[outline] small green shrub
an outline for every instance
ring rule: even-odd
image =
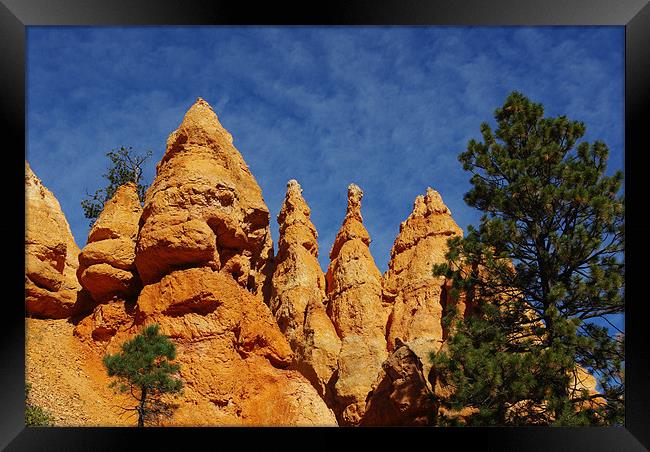
[[[25,390],[26,403],[25,416],[25,423],[27,427],[54,426],[54,419],[52,415],[42,408],[33,404],[28,401],[28,397],[31,387],[31,383],[26,383]]]

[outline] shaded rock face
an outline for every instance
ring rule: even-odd
[[[398,340],[398,345],[393,352],[383,364],[373,391],[369,394],[365,414],[361,422],[361,426],[401,426],[430,425],[433,419],[434,409],[432,394],[424,374],[421,360],[409,347]]]
[[[92,314],[85,317],[74,327],[73,334],[78,338],[92,347],[96,347],[103,352],[108,346],[112,345],[112,341],[116,336],[120,337],[120,333],[131,331],[134,326],[134,311],[135,303],[126,303],[123,301],[116,301],[110,303],[97,305],[93,310]],[[114,352],[119,351],[115,348]]]
[[[400,339],[418,356],[424,365],[425,375],[430,371],[428,353],[439,350],[445,335],[442,324],[443,310],[447,300],[445,278],[432,276],[433,265],[446,262],[447,241],[450,237],[462,235],[462,230],[458,227],[438,193],[429,187],[425,196],[418,196],[415,201],[413,211],[400,226],[400,231],[393,245],[387,272],[383,276],[383,292],[384,302],[393,305],[387,327],[387,341],[389,349],[393,350],[396,339]]]
[[[285,199],[278,217],[280,235],[272,282],[270,306],[280,329],[287,339],[294,353],[294,361],[292,366],[308,378],[323,398],[329,401],[331,388],[328,384],[337,367],[337,358],[342,344],[331,321],[326,313],[325,279],[318,261],[318,247],[316,230],[310,219],[310,210],[302,195],[302,190],[297,181],[291,180],[288,184]]]
[[[124,300],[138,295],[141,285],[135,267],[135,243],[138,231],[138,224],[142,210],[137,193],[137,189],[135,183],[128,183],[118,188],[113,197],[105,203],[104,209],[89,232],[87,244],[80,253],[77,274],[79,281],[97,303],[103,303],[115,298]]]
[[[184,393],[174,399],[180,404],[170,423],[178,425],[336,425],[336,418],[312,386],[299,372],[288,369],[292,362],[292,352],[268,307],[258,298],[239,286],[230,276],[205,267],[175,271],[165,276],[158,282],[144,287],[137,301],[135,318],[138,329],[150,323],[159,323],[162,333],[169,336],[177,346],[177,360],[181,365],[181,377],[185,383]]]
[[[76,277],[79,249],[74,240],[68,223],[56,198],[42,183],[32,171],[30,165],[25,161],[25,199],[26,219],[25,242],[25,288],[26,292],[25,305],[27,314],[35,317],[62,318],[73,315],[81,308],[78,302],[78,293],[81,288]]]
[[[273,249],[269,226],[269,211],[262,197],[261,190],[239,152],[232,144],[232,136],[223,128],[211,107],[202,99],[198,99],[186,114],[179,128],[168,137],[166,152],[157,166],[157,174],[146,195],[140,223],[141,227],[136,247],[136,267],[144,284],[156,283],[165,275],[177,269],[205,266],[228,273],[243,287],[255,294],[263,294],[268,277],[272,272]]]
[[[360,208],[363,193],[358,186],[351,184],[348,189],[348,204],[346,216],[334,242],[330,255],[331,262],[326,275],[327,294],[329,299],[328,313],[342,342],[335,385],[336,405],[335,409],[340,423],[348,425],[357,425],[364,413],[366,399],[387,355],[385,335],[386,312],[382,305],[381,288],[381,275],[369,251],[370,236],[363,225]]]

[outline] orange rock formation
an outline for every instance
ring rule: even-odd
[[[240,287],[230,275],[218,273],[207,267],[174,271],[163,277],[161,281],[144,287],[137,302],[136,317],[137,324],[159,323],[162,333],[168,335],[176,343],[182,378],[185,383],[183,394],[175,400],[180,404],[171,422],[175,425],[336,425],[336,419],[310,383],[298,371],[286,370],[292,362],[292,352],[268,308],[260,299]]]
[[[77,294],[81,288],[76,277],[79,249],[74,240],[68,223],[56,198],[33,173],[29,164],[25,161],[25,200],[26,206],[25,255],[25,284],[26,296],[25,301],[26,313],[31,316],[50,318],[66,318],[78,312]]]
[[[362,190],[352,183],[348,188],[348,204],[345,219],[335,239],[330,255],[331,262],[326,275],[327,293],[329,299],[328,312],[342,342],[338,363],[337,379],[335,384],[336,406],[339,422],[352,425],[358,424],[365,410],[365,401],[387,355],[385,335],[386,317],[381,298],[381,275],[369,250],[370,237],[362,222],[361,209]]]
[[[389,350],[393,350],[396,339],[401,339],[421,360],[427,375],[430,368],[428,356],[430,352],[438,350],[443,340],[443,327],[441,322],[446,301],[445,279],[441,277],[434,277],[432,273],[433,265],[445,262],[446,242],[452,236],[462,236],[462,230],[458,227],[438,193],[429,187],[425,196],[418,196],[415,201],[413,211],[400,226],[400,231],[393,245],[388,269],[383,278],[383,294],[385,302],[392,304],[392,311],[388,320],[387,341]]]
[[[115,298],[121,298],[132,297],[137,294],[140,288],[140,282],[135,267],[135,242],[138,231],[138,224],[142,210],[134,183],[128,183],[118,188],[113,197],[105,203],[103,211],[93,225],[89,233],[87,243],[79,255],[79,266],[77,273],[79,281],[97,303],[102,303]]]
[[[397,426],[428,425],[432,422],[434,411],[432,395],[428,381],[423,372],[422,362],[411,349],[397,338],[395,350],[382,365],[382,370],[379,374],[373,390],[369,395],[365,414],[361,422],[361,426]]]
[[[232,143],[232,137],[223,127],[209,104],[199,98],[186,114],[179,128],[170,135],[165,154],[157,166],[157,176],[147,191],[136,250],[136,267],[144,284],[156,283],[165,275],[177,269],[205,266],[231,274],[240,285],[255,293],[263,293],[266,280],[272,271],[273,250],[269,226],[269,211],[262,197],[261,190],[242,157]]]
[[[294,353],[294,367],[309,379],[324,399],[331,402],[331,389],[329,382],[336,369],[341,342],[331,321],[326,312],[325,279],[318,261],[318,247],[316,230],[310,219],[310,210],[302,196],[302,189],[296,180],[290,180],[287,185],[287,192],[278,219],[280,235],[272,283],[272,292],[270,305],[281,331],[285,334]]]
[[[132,325],[125,324],[123,313],[129,314],[129,306],[109,312],[107,317],[127,329],[113,328],[117,333],[107,349],[114,348],[148,324],[154,322],[176,343],[182,378],[185,383],[184,393],[176,399],[180,405],[169,422],[173,425],[336,425],[336,419],[310,382],[297,371],[288,369],[293,359],[293,352],[263,298],[273,260],[268,211],[259,187],[238,151],[232,145],[232,139],[207,103],[200,98],[188,111],[179,128],[170,135],[166,152],[157,167],[157,174],[146,195],[135,252],[135,264],[144,284],[131,314]],[[111,328],[93,320],[93,335]],[[107,322],[104,307],[100,321]]]
[[[67,418],[65,413],[54,413],[68,426],[83,418],[96,424],[99,410],[111,404],[97,400],[107,380],[100,356],[118,351],[122,343],[153,322],[175,343],[185,390],[173,400],[179,405],[168,425],[427,425],[433,414],[429,353],[440,348],[446,333],[441,322],[448,300],[444,278],[432,276],[433,264],[444,262],[448,238],[463,234],[439,194],[430,188],[415,200],[413,211],[403,223],[392,248],[388,271],[382,277],[369,250],[370,239],[361,215],[362,190],[352,183],[348,188],[347,212],[330,251],[330,265],[324,276],[319,264],[317,234],[298,181],[289,180],[285,199],[277,218],[280,231],[277,257],[273,255],[268,210],[258,184],[211,107],[199,98],[172,134],[141,208],[133,183],[120,187],[92,228],[82,252],[75,244],[58,202],[26,165],[26,306],[29,316],[66,319],[93,305],[94,309],[82,319],[73,318],[74,327],[60,319],[46,328],[31,322],[30,330],[47,332],[48,337],[70,336],[71,351],[56,356],[73,357],[78,375],[94,375],[91,392],[77,391],[67,399],[92,397],[93,415]],[[29,356],[48,357],[47,344],[30,340]],[[593,392],[596,382],[584,371],[575,386]],[[52,400],[41,388],[37,400]],[[31,365],[29,375],[45,375]],[[78,358],[83,349],[88,359]],[[94,300],[89,306],[86,293]]]

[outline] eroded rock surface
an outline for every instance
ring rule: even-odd
[[[138,231],[138,224],[142,210],[134,182],[119,187],[111,199],[105,203],[103,211],[93,225],[88,236],[87,244],[80,253],[77,274],[79,281],[97,303],[103,303],[113,299],[126,299],[136,297],[141,287],[139,279],[135,266],[135,243]]]
[[[30,165],[25,161],[25,199],[26,219],[25,242],[25,284],[26,296],[25,300],[26,312],[30,316],[49,318],[64,318],[75,314],[80,308],[80,303],[77,303],[80,286],[76,277],[79,249],[74,240],[68,223],[57,200],[32,171]]]
[[[318,260],[317,232],[310,219],[310,210],[302,195],[302,189],[296,180],[290,180],[287,185],[287,192],[278,219],[280,235],[272,283],[272,292],[270,306],[280,328],[289,342],[294,354],[293,366],[309,379],[322,397],[329,401],[331,396],[330,380],[337,367],[337,362],[341,342],[331,321],[326,313],[325,279]]]
[[[337,379],[335,385],[337,417],[342,424],[355,425],[359,422],[365,410],[366,399],[387,355],[385,335],[386,312],[382,304],[381,290],[381,275],[369,250],[370,237],[362,222],[361,210],[361,201],[363,193],[358,186],[351,184],[348,188],[348,205],[345,218],[334,242],[330,255],[331,262],[326,275],[327,293],[329,298],[328,313],[342,342],[338,363]]]
[[[222,126],[209,104],[199,98],[186,114],[180,126],[168,138],[166,152],[157,166],[157,174],[146,195],[137,246],[135,263],[144,285],[159,282],[164,275],[178,269],[204,266],[230,274],[243,287],[254,293],[264,294],[266,280],[272,271],[273,250],[269,226],[269,211],[262,197],[261,190],[239,152],[232,144],[232,137]]]
[[[393,305],[388,322],[387,335],[388,348],[392,350],[396,339],[400,339],[421,359],[427,375],[430,368],[428,353],[439,350],[444,338],[442,320],[447,294],[444,277],[434,277],[432,273],[433,265],[446,262],[447,241],[450,237],[462,235],[462,231],[454,221],[449,210],[445,205],[437,192],[428,188],[425,196],[418,196],[415,201],[413,211],[400,226],[400,231],[393,245],[387,272],[383,275],[383,294],[385,303]]]
[[[313,386],[297,371],[288,369],[292,362],[292,351],[269,309],[260,299],[239,286],[230,275],[215,272],[209,268],[196,268],[172,272],[156,283],[144,287],[137,302],[135,317],[138,327],[151,323],[160,324],[162,333],[169,336],[177,346],[178,361],[181,365],[181,377],[185,383],[183,394],[176,398],[180,405],[170,423],[174,425],[336,425],[334,414],[325,404]]]

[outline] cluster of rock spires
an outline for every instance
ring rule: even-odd
[[[318,262],[317,234],[298,181],[289,180],[286,196],[277,220],[280,232],[277,255],[274,255],[269,223],[270,215],[256,180],[210,106],[199,98],[167,141],[166,150],[141,208],[134,184],[126,184],[117,191],[91,229],[84,249],[79,251],[57,201],[26,165],[26,314],[46,318],[79,317],[74,335],[101,353],[116,351],[121,343],[154,322],[176,343],[185,389],[175,400],[178,404],[170,425],[429,425],[434,408],[430,396],[435,389],[430,374],[428,354],[439,349],[446,334],[441,321],[446,303],[445,280],[431,275],[432,264],[443,262],[448,237],[463,234],[437,192],[429,188],[424,196],[417,196],[412,214],[402,223],[393,247],[388,270],[382,277],[369,250],[370,238],[361,216],[362,189],[350,184],[346,216],[330,251],[330,264],[325,275]]]

